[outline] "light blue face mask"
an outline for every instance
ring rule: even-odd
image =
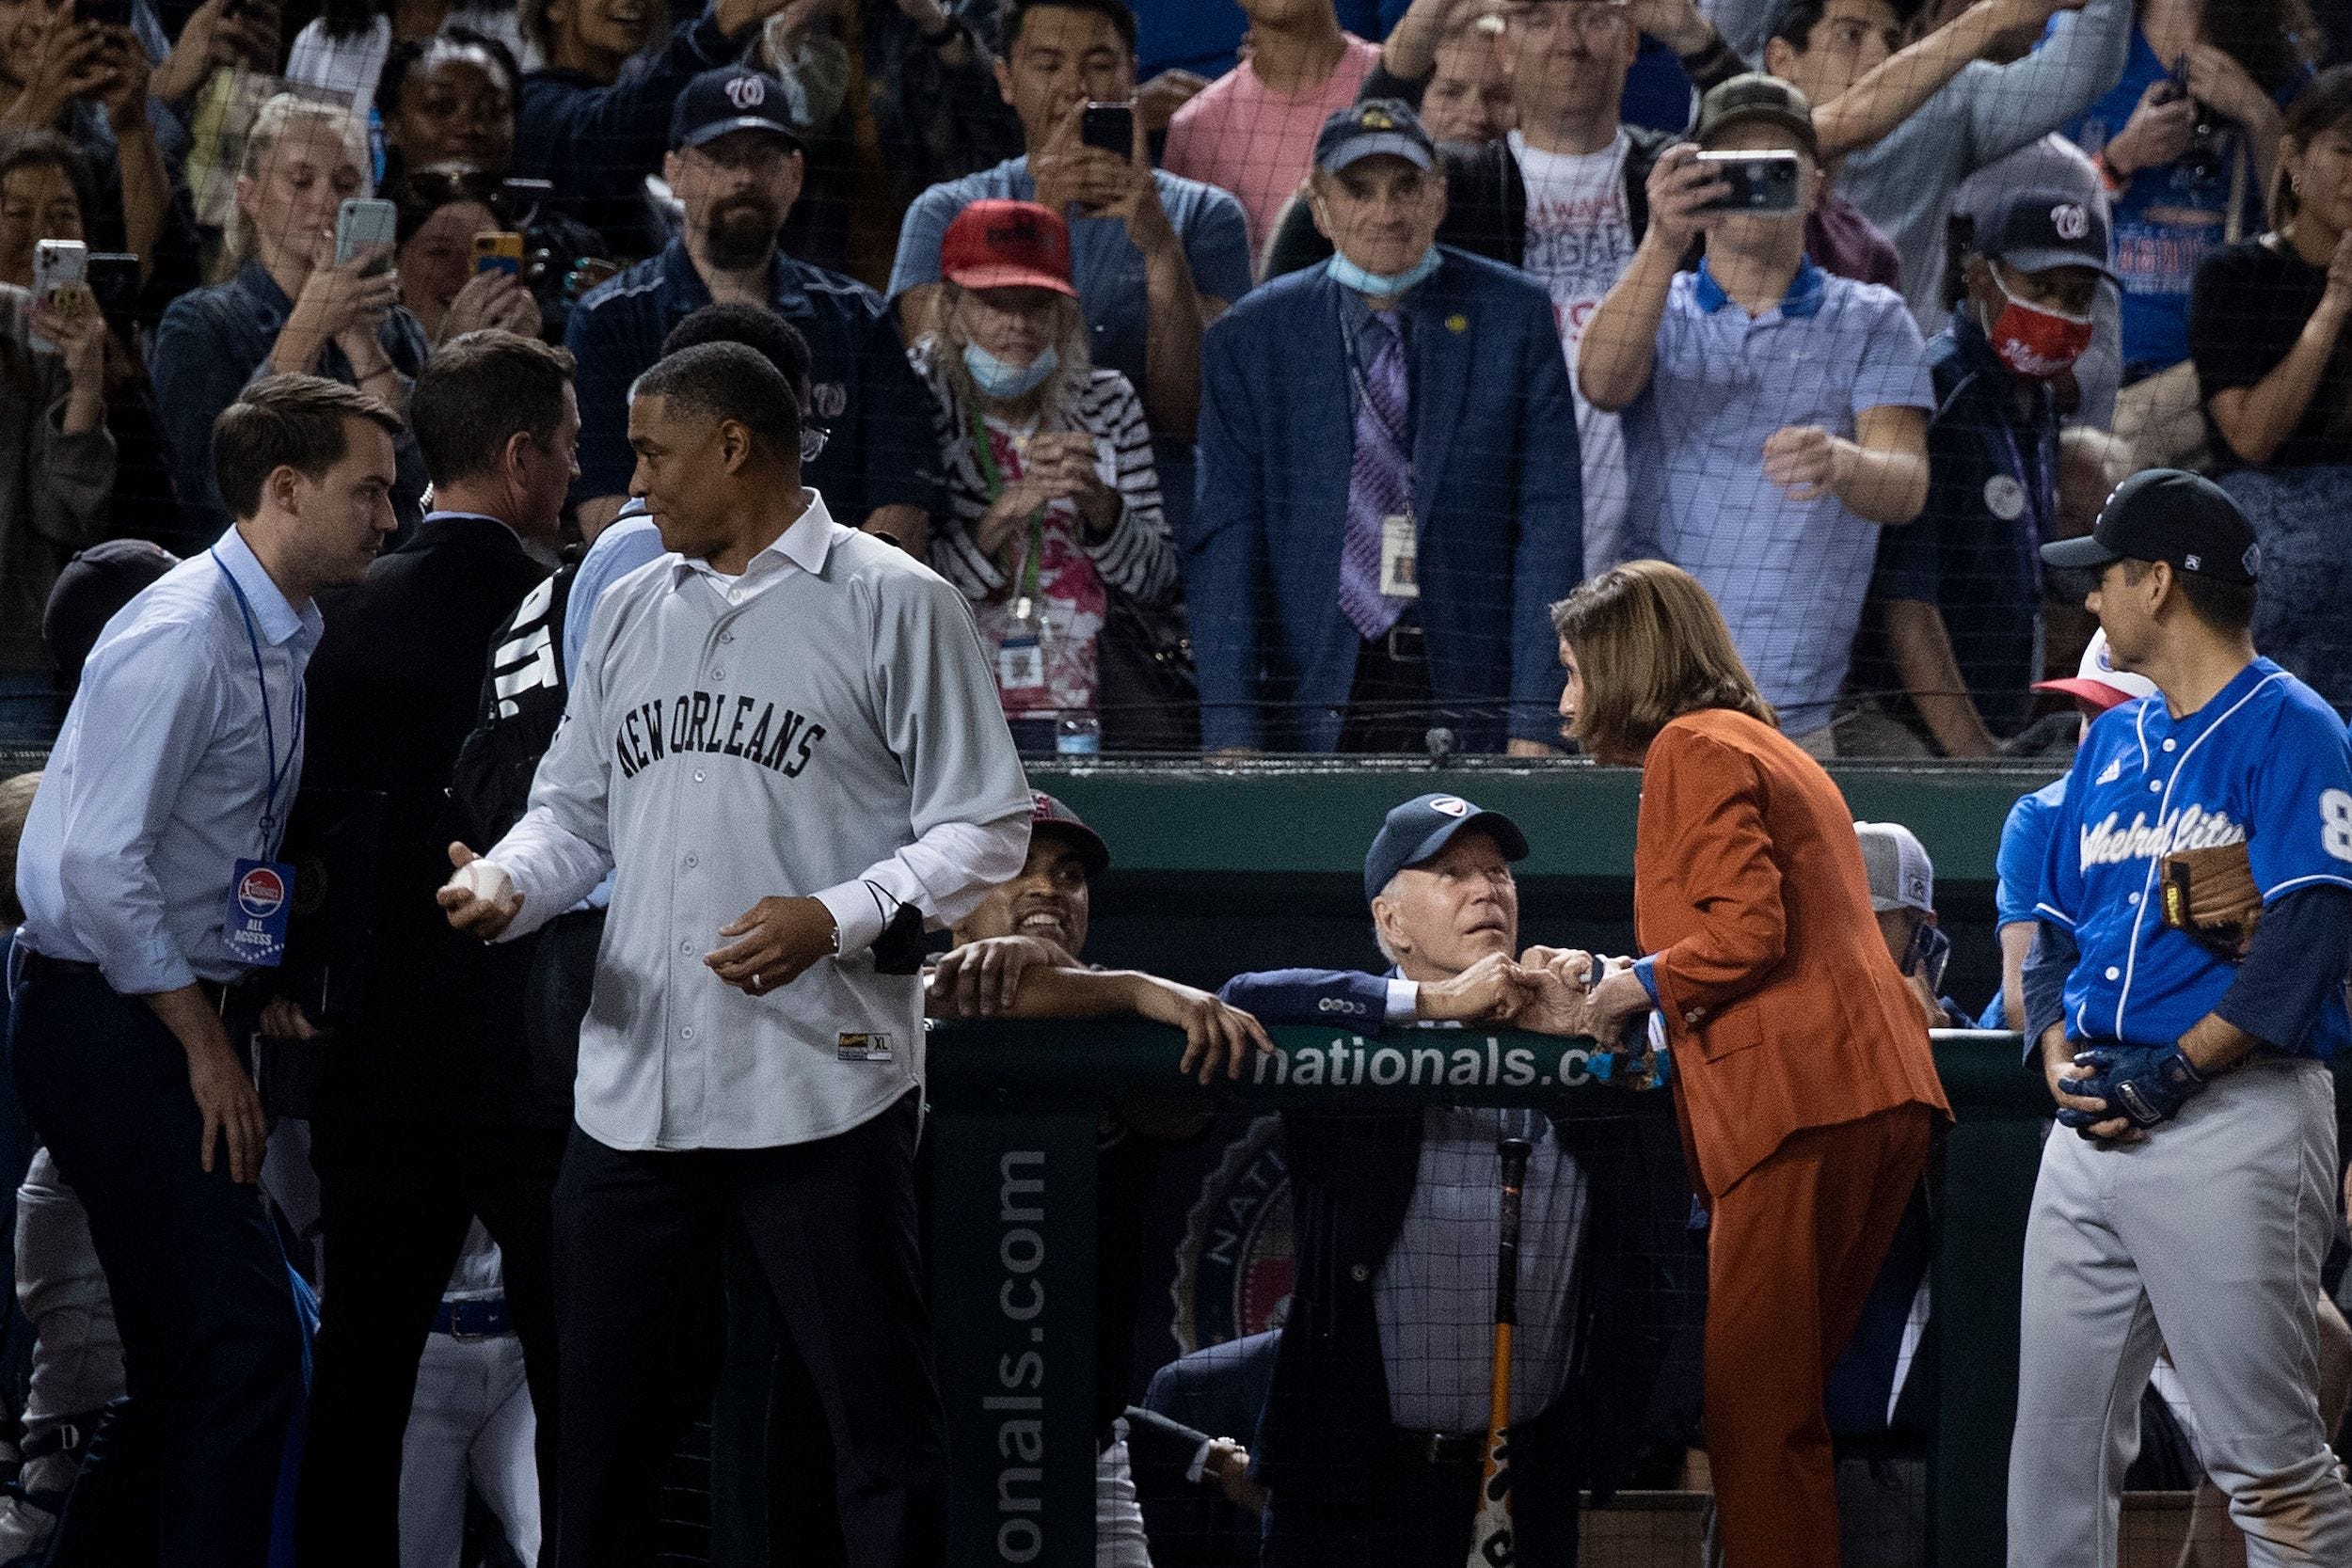
[[[1026,366],[1017,366],[1007,363],[976,344],[967,344],[963,350],[963,362],[977,390],[984,396],[995,400],[1015,400],[1035,389],[1058,370],[1058,352],[1050,345]]]
[[[1440,257],[1434,244],[1412,267],[1397,275],[1375,274],[1354,263],[1343,255],[1335,252],[1327,264],[1329,276],[1341,286],[1367,294],[1384,296],[1397,294],[1425,279],[1438,268]]]

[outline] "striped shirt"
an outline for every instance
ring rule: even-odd
[[[1048,633],[1047,687],[1036,691],[1002,690],[1008,711],[1090,709],[1096,705],[1094,641],[1103,625],[1107,589],[1151,606],[1165,603],[1174,592],[1179,565],[1164,513],[1149,430],[1140,400],[1125,375],[1098,368],[1069,388],[1033,429],[1086,432],[1096,439],[1098,475],[1121,499],[1120,515],[1106,538],[1090,541],[1073,504],[1049,504],[1041,520],[1040,597]],[[973,413],[961,404],[933,356],[934,341],[926,338],[909,352],[915,372],[931,392],[933,428],[941,451],[949,507],[933,538],[933,561],[939,572],[971,600],[983,645],[993,653],[1013,633],[1014,576],[1022,570],[1025,531],[1015,531],[1016,546],[1002,562],[979,548],[977,532],[996,494],[974,437]],[[982,427],[992,437],[999,473],[1009,482],[1019,477],[1018,447],[1031,431],[988,417],[983,409]]]

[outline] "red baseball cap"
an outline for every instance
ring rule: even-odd
[[[970,290],[1027,286],[1047,289],[1075,298],[1069,231],[1063,217],[1040,203],[1003,199],[986,199],[971,202],[952,221],[942,240],[941,273],[947,280]]]

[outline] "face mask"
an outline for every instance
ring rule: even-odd
[[[2017,374],[2046,381],[2067,371],[2090,345],[2093,330],[2092,318],[2052,311],[2017,299],[1994,269],[1991,275],[2006,304],[1997,316],[1984,325],[1988,340],[2004,365]]]
[[[1398,294],[1423,280],[1438,269],[1440,260],[1437,247],[1433,245],[1413,266],[1397,275],[1384,275],[1369,272],[1335,251],[1327,265],[1330,277],[1341,286],[1367,294],[1384,296]]]
[[[1035,389],[1058,370],[1058,352],[1050,345],[1026,366],[1017,366],[1007,363],[976,344],[967,344],[963,350],[963,363],[977,390],[984,396],[997,401],[1017,399]]]

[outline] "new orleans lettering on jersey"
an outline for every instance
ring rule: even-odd
[[[798,778],[812,759],[812,749],[826,734],[825,726],[791,709],[748,695],[698,689],[669,700],[655,698],[628,710],[613,729],[613,749],[625,778],[633,779],[644,769],[674,755],[723,754],[745,759],[788,778]]]

